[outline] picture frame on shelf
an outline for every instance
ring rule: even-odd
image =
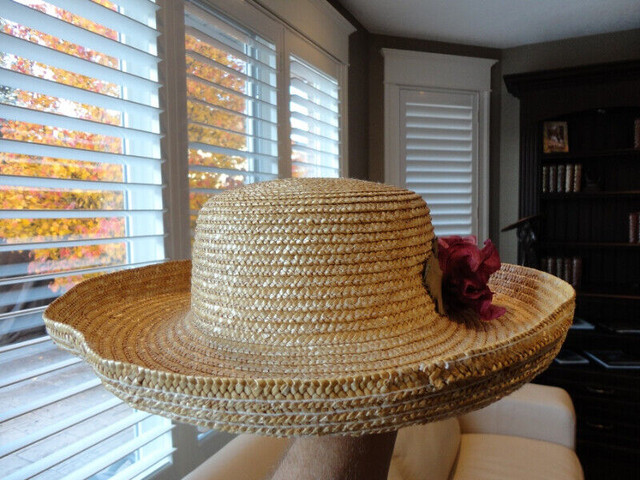
[[[568,125],[566,121],[547,121],[543,123],[543,153],[569,153],[568,132]]]

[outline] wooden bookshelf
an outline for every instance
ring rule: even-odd
[[[640,334],[632,332],[640,331],[640,243],[629,243],[629,213],[640,211],[640,150],[635,145],[635,120],[640,118],[640,61],[635,61],[505,76],[506,89],[520,99],[520,217],[540,215],[537,225],[537,264],[532,266],[543,270],[559,258],[580,258],[582,272],[577,290],[576,316],[594,326],[590,329],[571,329],[563,349],[583,355],[587,361],[579,365],[554,363],[537,381],[565,388],[573,397],[578,417],[578,452],[588,480],[604,478],[636,479],[640,472],[640,413],[636,405],[640,397],[640,369],[604,366],[588,353],[622,352],[640,357]],[[581,166],[582,181],[578,191],[551,191],[551,182],[543,186],[543,168],[577,164]],[[568,134],[568,152],[543,153],[543,125],[549,121],[566,122]]]

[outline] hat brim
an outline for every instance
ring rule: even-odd
[[[488,323],[479,320],[471,312],[454,317],[438,316],[427,325],[401,334],[377,359],[360,358],[357,352],[345,354],[343,375],[284,375],[282,365],[303,361],[297,354],[289,357],[282,351],[247,350],[245,359],[225,355],[225,346],[199,333],[190,320],[190,261],[181,261],[122,271],[98,277],[79,284],[50,305],[43,316],[50,335],[58,345],[85,359],[110,391],[136,408],[204,427],[277,436],[380,433],[416,423],[425,423],[457,415],[482,407],[510,393],[545,369],[558,353],[573,318],[575,292],[567,283],[541,271],[505,264],[491,278],[489,286],[495,294],[493,303],[506,308],[505,315]],[[276,356],[281,367],[274,374],[268,366]]]

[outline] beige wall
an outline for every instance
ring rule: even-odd
[[[640,58],[640,29],[629,31],[584,37],[525,46],[502,50],[501,75],[528,72],[635,59]],[[492,135],[499,138],[499,168],[498,198],[496,203],[492,204],[491,215],[493,220],[496,216],[501,229],[518,219],[519,146],[519,100],[507,92],[504,82],[500,80],[500,88],[494,90],[500,105],[500,126],[497,130],[492,127]],[[500,233],[498,240],[502,261],[514,263],[517,261],[517,244],[515,232]]]

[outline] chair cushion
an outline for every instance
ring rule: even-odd
[[[567,392],[560,388],[535,384],[525,384],[522,388],[483,409],[466,414],[458,418],[462,433],[478,433],[516,436],[557,443],[575,450],[576,417],[572,401]]]
[[[518,437],[490,434],[462,434],[459,457],[452,480],[549,480],[580,480],[584,478],[581,466],[575,452],[567,447],[552,443]]]
[[[289,440],[282,438],[264,437],[247,434],[240,434],[221,449],[183,479],[184,480],[261,480],[270,477],[287,448],[289,444]]]
[[[425,425],[420,425],[404,428],[399,430],[392,458],[388,480],[416,480],[420,479],[439,480],[448,480],[449,476],[457,454],[460,441],[460,428],[457,420],[454,418]]]

